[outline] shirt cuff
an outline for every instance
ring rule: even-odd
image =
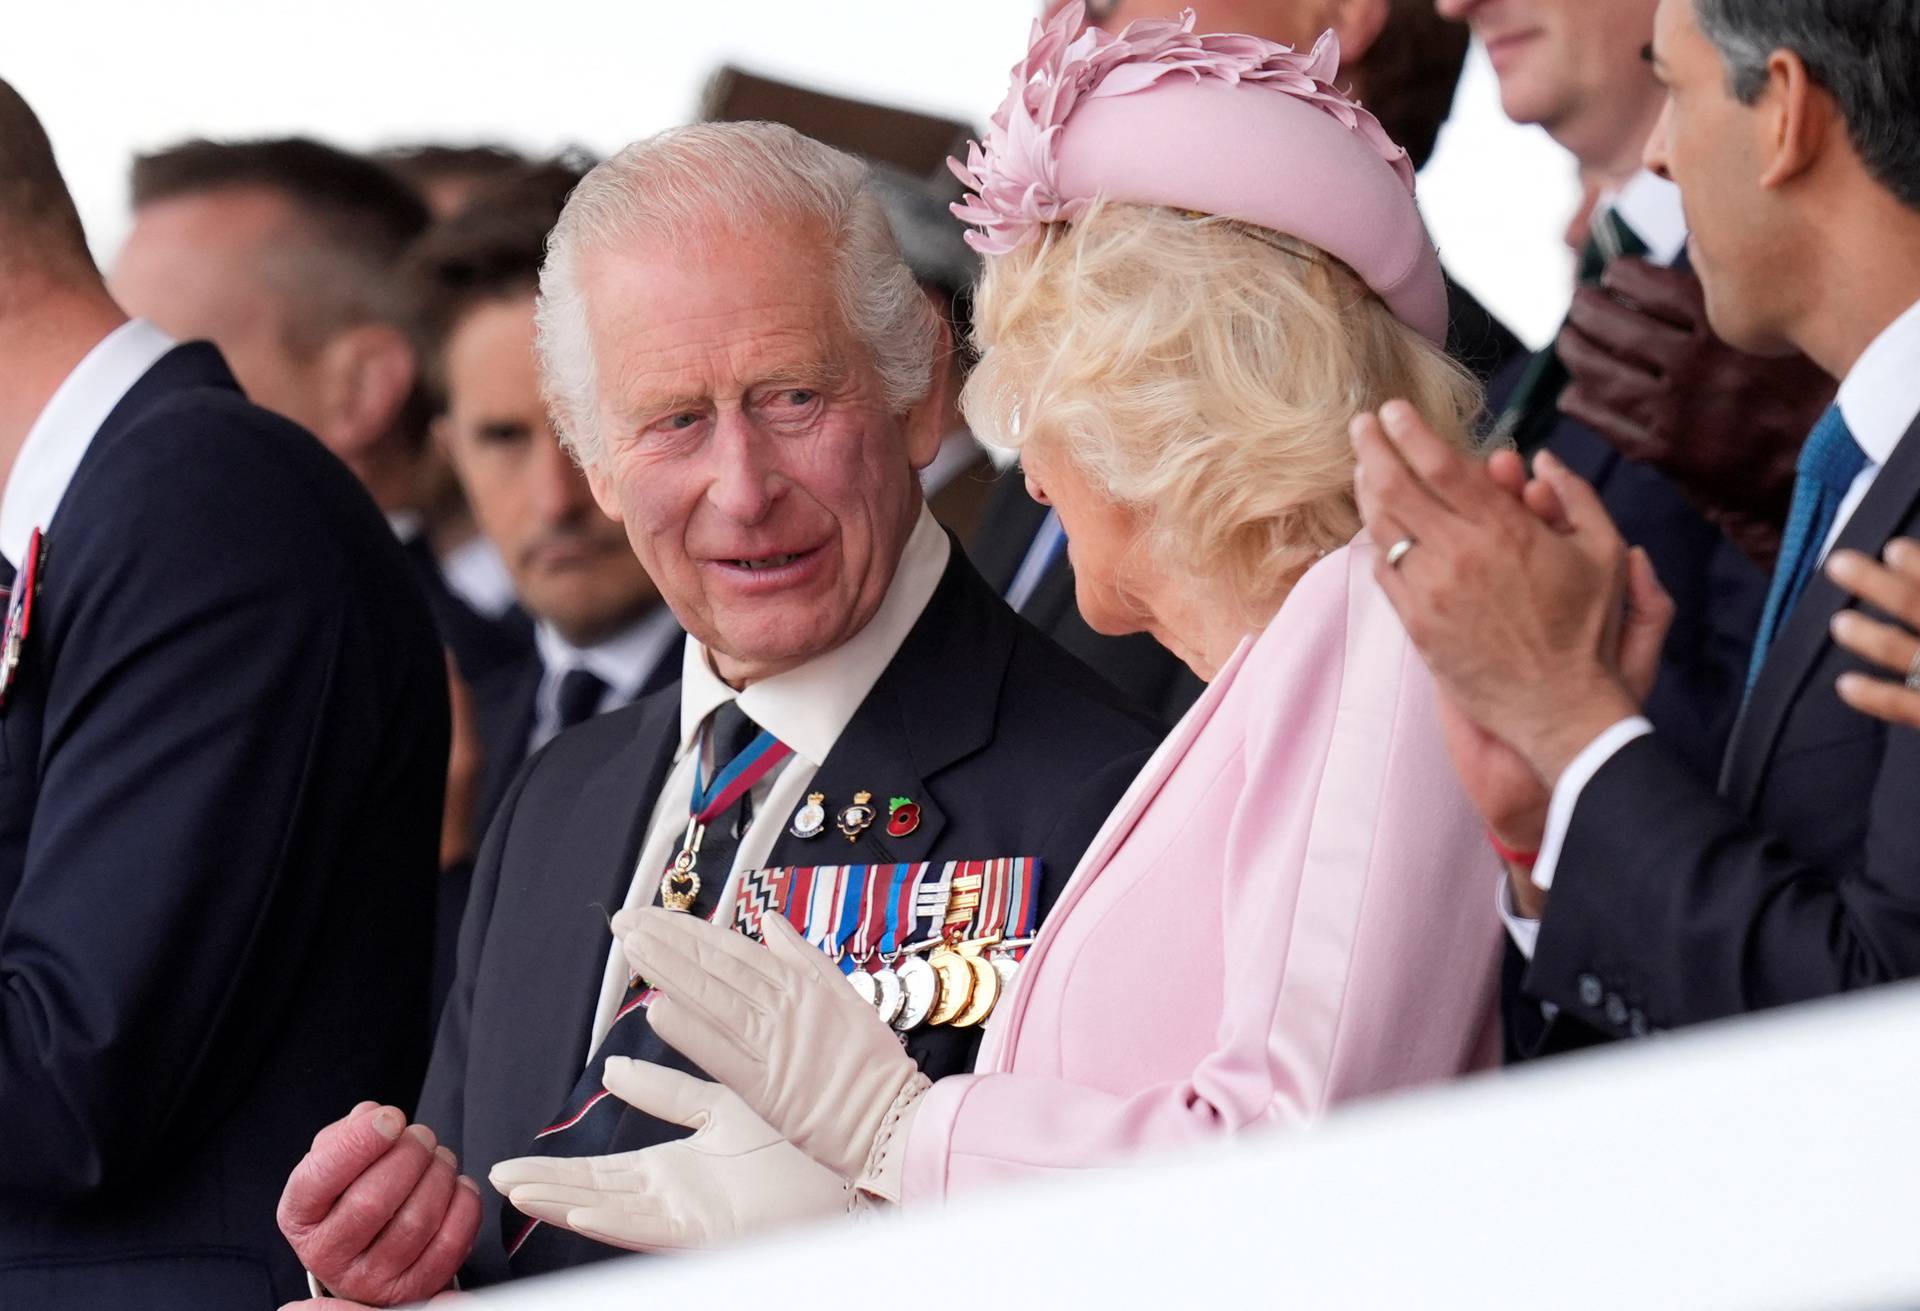
[[[1496,907],[1500,918],[1509,936],[1522,956],[1529,961],[1533,960],[1540,928],[1539,920],[1525,918],[1518,913],[1513,904],[1510,883],[1504,873],[1499,882],[1496,895]]]
[[[1561,774],[1552,792],[1541,849],[1531,873],[1532,881],[1543,891],[1551,888],[1556,868],[1581,792],[1603,765],[1629,743],[1653,732],[1653,726],[1644,716],[1626,717],[1607,728],[1582,750]]]

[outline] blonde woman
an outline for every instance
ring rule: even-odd
[[[1099,631],[1150,631],[1210,683],[1096,837],[992,1018],[974,1074],[928,1083],[831,959],[767,916],[766,947],[688,916],[644,910],[619,922],[630,959],[661,990],[650,1017],[657,1032],[727,1087],[707,1092],[654,1066],[609,1067],[613,1090],[698,1127],[691,1139],[620,1158],[508,1162],[493,1177],[520,1209],[630,1248],[725,1242],[765,1219],[842,1208],[861,1195],[912,1203],[973,1185],[1113,1162],[1142,1150],[1312,1119],[1342,1101],[1457,1075],[1491,1056],[1499,928],[1486,880],[1499,863],[1449,764],[1429,677],[1372,577],[1378,548],[1357,534],[1349,417],[1404,396],[1462,441],[1476,395],[1440,349],[1446,306],[1439,267],[1413,204],[1411,171],[1369,115],[1335,91],[1332,41],[1304,55],[1248,37],[1194,35],[1190,19],[1078,35],[1075,5],[1037,32],[988,141],[960,172],[975,192],[960,211],[988,260],[975,311],[983,357],[963,401],[974,430],[1020,449],[1031,494],[1057,508],[1067,532],[1083,615]]]

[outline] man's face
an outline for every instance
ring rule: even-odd
[[[906,416],[891,413],[867,351],[842,320],[835,292],[835,256],[825,235],[810,225],[782,223],[690,247],[635,244],[589,253],[580,272],[588,297],[588,327],[599,379],[598,412],[606,453],[589,475],[600,505],[624,521],[632,547],[687,630],[712,650],[717,672],[737,685],[789,669],[846,641],[867,624],[887,591],[920,505],[916,472],[939,448],[939,423],[924,402]]]
[[[129,313],[149,319],[177,340],[210,339],[220,349],[249,398],[319,434],[325,430],[324,384],[317,362],[293,350],[285,296],[269,277],[276,248],[285,249],[297,224],[286,199],[260,188],[233,188],[156,200],[136,210],[134,226],[109,273],[109,289]]]
[[[506,562],[522,604],[534,618],[551,623],[561,636],[577,646],[594,645],[635,621],[658,600],[658,592],[629,547],[619,524],[602,513],[594,501],[585,476],[561,447],[548,420],[538,387],[534,348],[534,300],[529,296],[483,303],[460,319],[446,342],[444,363],[449,407],[436,429],[480,528]]]
[[[1773,194],[1761,186],[1769,118],[1766,97],[1750,108],[1732,95],[1721,56],[1695,22],[1692,0],[1662,0],[1656,20],[1653,68],[1668,92],[1664,112],[1647,146],[1646,164],[1680,185],[1688,225],[1690,259],[1704,286],[1709,318],[1717,334],[1735,346],[1757,353],[1774,353],[1785,345],[1775,326],[1778,295],[1793,279],[1782,276]]]
[[[1579,156],[1616,147],[1619,130],[1636,122],[1645,131],[1638,112],[1656,95],[1640,53],[1650,34],[1656,0],[1436,0],[1440,15],[1467,23],[1484,44],[1498,78],[1503,108],[1516,123],[1538,124]]]

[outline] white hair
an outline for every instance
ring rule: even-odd
[[[869,170],[855,158],[774,122],[729,122],[679,127],[633,143],[591,170],[572,193],[549,238],[537,303],[537,342],[542,388],[561,440],[583,466],[592,467],[605,457],[605,440],[598,421],[597,374],[588,328],[582,264],[588,253],[638,239],[680,246],[724,229],[747,237],[771,227],[816,223],[828,233],[837,257],[839,307],[847,327],[865,346],[891,409],[901,414],[923,399],[930,384],[939,330],[934,311],[899,253],[882,207],[869,188]]]

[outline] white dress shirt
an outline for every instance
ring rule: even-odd
[[[1612,210],[1647,246],[1650,259],[1663,265],[1671,266],[1684,251],[1689,236],[1678,186],[1643,168],[1617,191],[1601,198],[1601,207]]]
[[[1820,551],[1822,562],[1904,435],[1920,415],[1920,303],[1916,303],[1885,328],[1860,356],[1839,387],[1836,404],[1867,462],[1848,489]],[[1557,781],[1551,799],[1541,851],[1531,875],[1540,889],[1549,889],[1582,790],[1603,765],[1625,745],[1655,730],[1643,716],[1629,716],[1609,727],[1575,757]],[[1504,877],[1498,894],[1502,917],[1517,946],[1530,959],[1537,941],[1538,922],[1516,916]]]
[[[471,539],[449,551],[440,559],[441,573],[448,588],[478,613],[488,618],[499,619],[513,607],[517,599],[512,577],[497,548],[484,536],[475,534]]]
[[[607,685],[595,714],[624,705],[635,699],[680,632],[676,618],[662,603],[627,628],[592,646],[580,647],[567,642],[548,622],[537,623],[534,637],[543,672],[535,700],[535,714],[529,753],[544,744],[560,730],[559,687],[566,674],[575,669],[586,669]]]
[[[742,712],[794,751],[782,766],[756,784],[751,793],[756,819],[741,839],[714,913],[716,923],[730,923],[742,873],[762,866],[833,746],[924,611],[947,566],[951,546],[945,533],[923,506],[885,597],[867,625],[844,644],[793,669],[735,690],[714,673],[705,647],[690,636],[685,647],[681,692],[680,738],[674,764],[657,799],[624,906],[650,905],[687,825],[698,735],[709,716],[727,701],[737,700]],[[627,987],[628,967],[617,941],[611,947],[588,1046],[591,1054],[606,1034]],[[828,807],[852,801],[833,798]]]
[[[135,384],[177,343],[150,323],[136,318],[120,326],[96,344],[58,387],[31,427],[10,471],[0,503],[0,554],[18,568],[34,530],[48,525],[99,428]]]

